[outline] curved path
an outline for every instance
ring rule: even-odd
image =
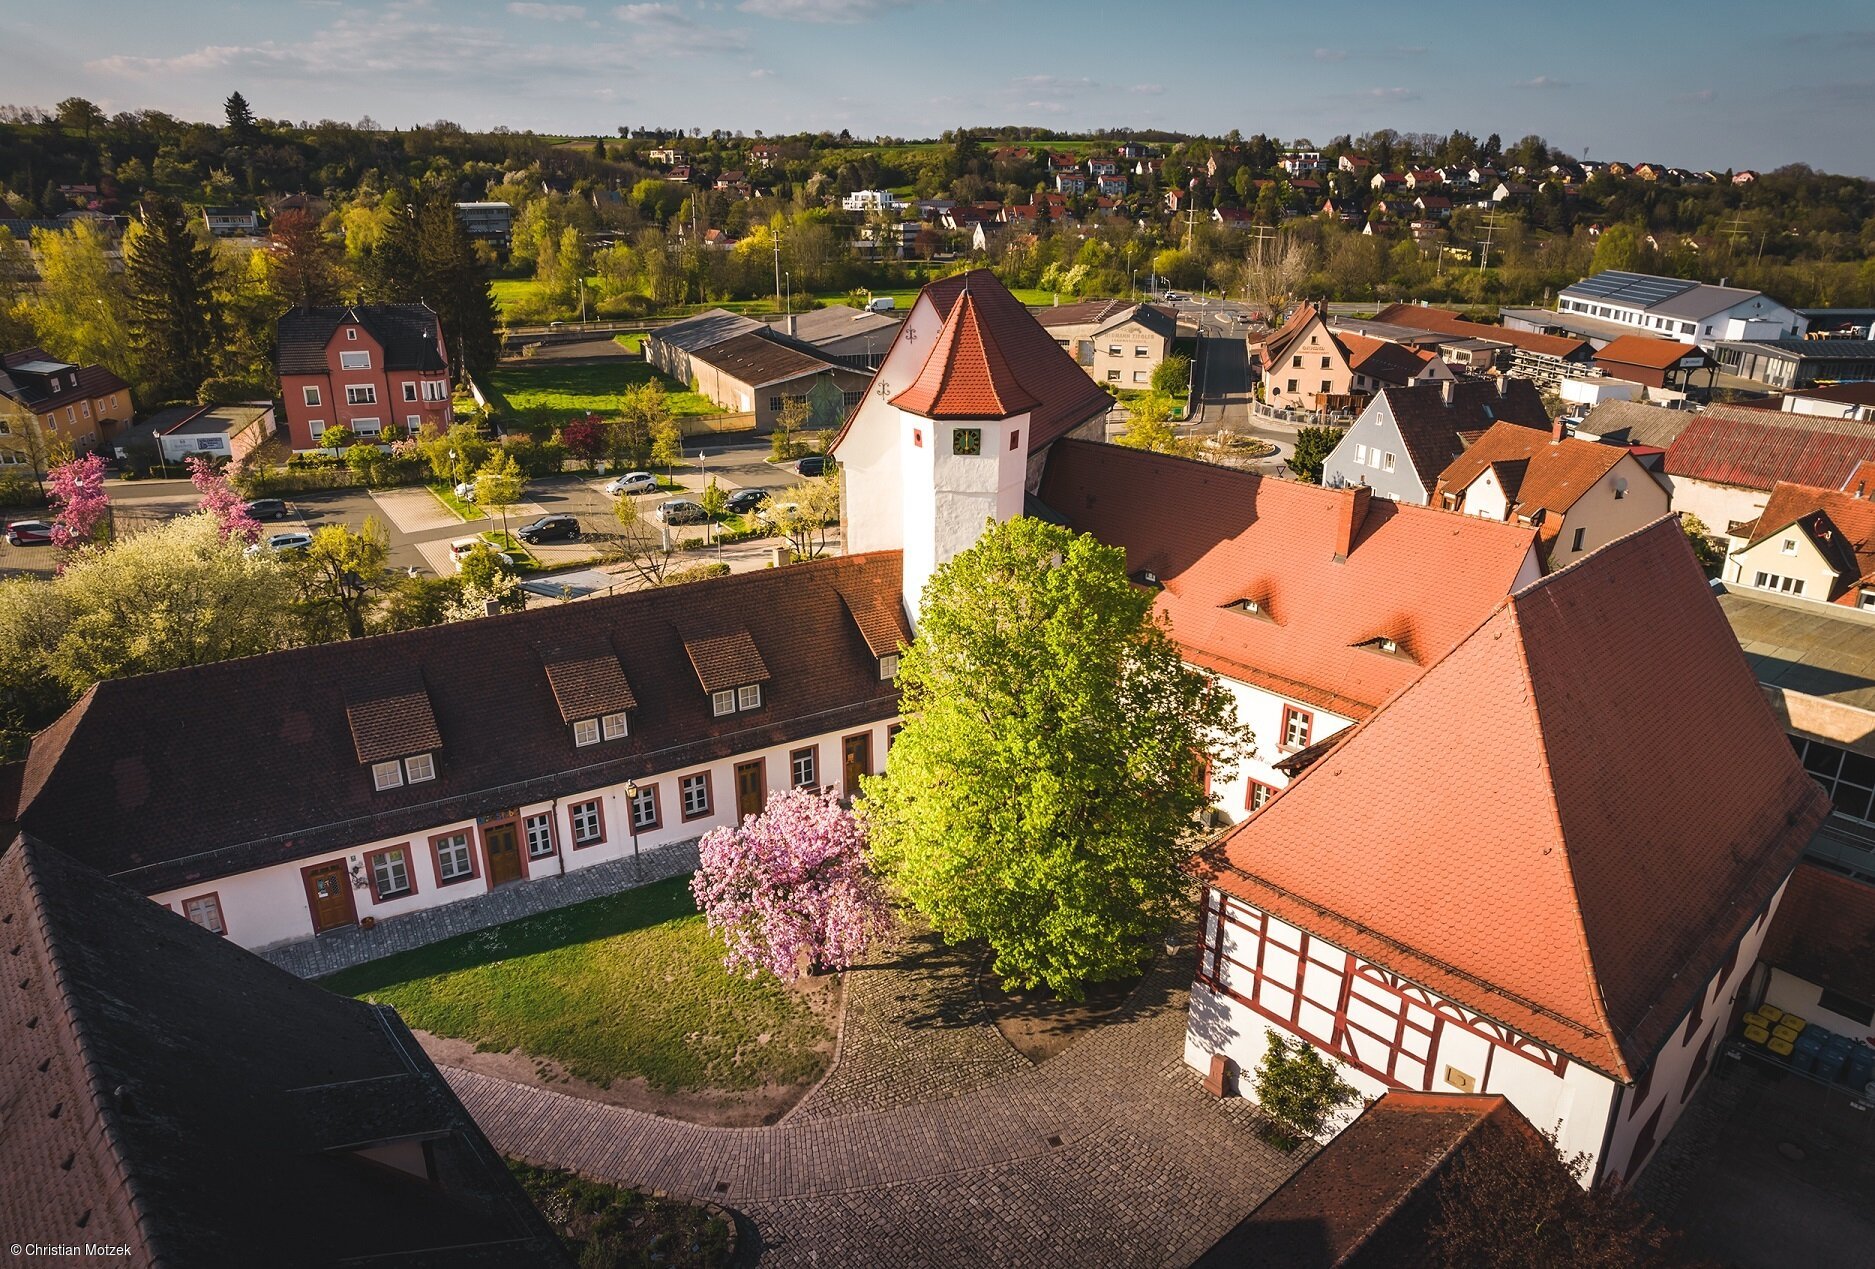
[[[766,1128],[707,1128],[448,1068],[444,1073],[489,1138],[508,1155],[642,1188],[712,1199],[747,1213],[761,1234],[764,1264],[1066,1264],[1186,1265],[1269,1193],[1300,1163],[1260,1142],[1245,1102],[1209,1098],[1183,1060],[1186,956],[1150,974],[1119,1019],[1088,1034],[1039,1067],[1018,1065],[956,1096],[825,1116],[798,1115]]]

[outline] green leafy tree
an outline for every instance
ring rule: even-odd
[[[663,468],[668,476],[670,471],[684,462],[682,431],[673,419],[666,417],[652,425],[650,461],[652,465]]]
[[[1195,451],[1195,444],[1187,438],[1179,437],[1171,420],[1173,405],[1171,398],[1164,392],[1154,389],[1135,398],[1129,406],[1127,429],[1118,439],[1121,445],[1164,453],[1188,456]]]
[[[620,527],[620,533],[605,545],[606,557],[626,564],[643,587],[661,586],[674,575],[677,554],[668,529],[645,514],[637,500],[628,494],[621,494],[614,502],[614,513]]]
[[[350,638],[365,637],[367,616],[387,584],[385,569],[390,547],[385,525],[375,516],[367,516],[359,532],[340,525],[327,525],[314,530],[311,543],[290,565],[302,589],[302,609],[315,642],[335,637],[339,628]]]
[[[478,471],[474,481],[477,504],[495,511],[501,516],[503,537],[507,536],[507,510],[522,500],[527,479],[512,456],[504,449],[497,449]]]
[[[657,431],[672,419],[668,394],[660,382],[648,381],[629,387],[620,397],[620,425],[614,432],[615,459],[635,465],[649,461]]]
[[[1700,564],[1709,578],[1719,577],[1726,556],[1723,544],[1713,538],[1707,525],[1697,516],[1689,512],[1682,512],[1680,519],[1682,528]]]
[[[699,503],[707,515],[713,520],[719,520],[727,513],[728,495],[721,487],[713,476],[699,496]]]
[[[1341,1110],[1359,1101],[1359,1092],[1342,1078],[1337,1068],[1303,1040],[1290,1041],[1272,1029],[1266,1029],[1267,1049],[1255,1072],[1254,1087],[1258,1104],[1291,1132],[1310,1139],[1317,1138]]]
[[[334,424],[323,429],[319,437],[321,448],[333,450],[345,450],[353,444],[355,438],[351,430],[344,425]]]
[[[1202,755],[1227,777],[1247,739],[1228,692],[1209,676],[1186,665],[1154,611],[1152,594],[1128,580],[1124,551],[1032,518],[989,526],[980,542],[941,567],[924,588],[918,641],[903,653],[898,676],[906,722],[885,775],[864,781],[864,804],[877,856],[897,890],[948,940],[982,939],[991,949],[994,970],[1007,984],[1047,986],[1074,1000],[1088,983],[1135,973],[1167,927],[1193,900],[1189,866],[1198,813],[1208,805]]]
[[[141,384],[131,328],[130,304],[123,273],[114,266],[112,246],[93,222],[79,221],[68,231],[34,230],[31,251],[37,259],[41,285],[19,301],[18,309],[48,352],[75,364],[102,364],[133,384]]]
[[[1151,387],[1154,391],[1174,395],[1184,392],[1191,382],[1191,359],[1181,354],[1173,354],[1164,358],[1154,369],[1151,375]]]
[[[1285,464],[1297,478],[1307,483],[1320,484],[1322,480],[1324,463],[1345,433],[1345,429],[1319,426],[1306,426],[1298,430],[1292,454]]]
[[[197,236],[181,205],[163,196],[150,196],[143,201],[140,218],[134,221],[124,240],[125,284],[129,299],[129,325],[148,379],[160,400],[193,399],[204,380],[212,375],[221,325],[214,301],[217,279],[213,255]]]

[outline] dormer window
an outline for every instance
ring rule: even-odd
[[[391,760],[374,764],[372,770],[375,790],[382,791],[402,786],[404,781],[401,761]]]
[[[407,783],[412,784],[430,781],[435,778],[433,755],[425,753],[400,760],[392,759],[371,764],[374,786],[377,791],[384,791],[402,786]]]
[[[981,454],[982,442],[982,433],[980,428],[956,428],[952,430],[953,454],[957,456],[977,456]]]
[[[712,703],[713,715],[720,717],[735,713],[735,692],[731,690],[723,690],[712,693]]]
[[[882,681],[892,681],[896,679],[899,670],[900,656],[895,653],[880,657],[878,662],[879,670],[879,676]]]
[[[346,688],[347,719],[359,762],[370,769],[374,787],[379,792],[436,779],[434,753],[443,743],[421,674],[405,670],[389,670]]]
[[[573,723],[574,741],[577,748],[598,744],[601,737],[599,721],[595,719],[579,719]]]
[[[738,710],[746,711],[760,708],[762,704],[762,689],[760,684],[743,685],[737,689],[737,706]]]
[[[1263,621],[1274,623],[1274,618],[1270,611],[1266,600],[1247,596],[1226,605],[1228,610]]]
[[[425,753],[409,757],[403,760],[406,781],[411,784],[432,781],[435,777],[435,768],[432,754]]]
[[[611,740],[623,738],[628,734],[627,717],[623,711],[605,714],[600,721],[604,739]]]

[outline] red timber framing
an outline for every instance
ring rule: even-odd
[[[1567,1070],[1568,1056],[1551,1051],[1495,1021],[1473,1013],[1412,982],[1301,930],[1295,943],[1284,942],[1269,915],[1229,897],[1207,891],[1202,914],[1203,939],[1197,974],[1199,982],[1392,1087],[1430,1091],[1439,1077],[1438,1057],[1442,1032],[1449,1025],[1488,1041],[1491,1053],[1502,1048],[1560,1077]],[[1226,953],[1227,931],[1234,948],[1254,957],[1245,961]],[[1490,1074],[1489,1056],[1477,1090],[1485,1092]]]

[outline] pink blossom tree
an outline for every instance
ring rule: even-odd
[[[700,844],[700,867],[692,881],[692,892],[709,925],[727,944],[726,967],[755,976],[765,969],[786,980],[821,970],[849,968],[891,926],[892,916],[882,883],[870,866],[863,823],[839,804],[836,794],[789,790],[771,795],[765,810],[734,828],[718,828],[705,835]]]
[[[105,464],[97,454],[88,455],[53,466],[47,474],[48,495],[56,508],[51,531],[54,545],[67,550],[82,548],[95,542],[110,513],[110,500],[104,489]]]
[[[209,460],[198,456],[191,456],[186,460],[192,483],[201,496],[200,507],[213,516],[224,541],[237,539],[250,544],[258,540],[262,526],[247,513],[245,500],[231,485],[224,473]]]

